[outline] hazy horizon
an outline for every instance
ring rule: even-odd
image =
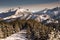
[[[50,8],[48,9],[52,8],[57,7],[59,6],[59,8],[60,6],[59,4],[60,4],[60,1],[58,0],[0,0],[0,12],[3,11],[8,10],[10,8],[15,8],[20,7],[26,9],[30,9],[31,11],[42,10],[46,8]]]

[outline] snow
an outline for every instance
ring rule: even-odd
[[[16,15],[26,12],[30,12],[26,9],[18,9],[15,14]]]
[[[54,14],[57,15],[58,15],[58,11],[54,11]]]
[[[13,15],[2,19],[5,19],[3,20],[14,18],[20,17],[25,18],[29,13],[30,15],[30,11],[29,11],[26,9],[17,9],[16,13]],[[13,9],[10,11],[15,11]]]
[[[29,15],[29,16],[26,20],[30,19],[32,15]]]
[[[44,11],[42,12],[45,13],[48,11],[46,10]]]
[[[52,31],[50,35],[49,33],[49,39],[47,40],[60,40],[60,31],[56,32],[57,31]]]
[[[1,40],[27,40],[29,39],[25,37],[27,37],[26,34],[26,30],[21,30],[21,31],[10,36],[4,39],[0,39]],[[60,31],[56,31],[54,28],[54,32],[53,30],[49,35],[48,33],[49,39],[46,40],[60,40]],[[55,35],[56,35],[56,36],[55,37]]]
[[[41,22],[50,18],[50,16],[48,15],[42,15],[44,14],[40,15],[35,19],[38,20],[40,22],[41,20]]]
[[[21,31],[10,36],[4,39],[0,39],[1,40],[28,40],[26,37],[26,30],[21,30]]]

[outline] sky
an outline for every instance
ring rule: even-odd
[[[60,6],[59,3],[60,5],[60,1],[58,0],[0,0],[0,11],[3,11],[8,9],[11,8],[19,7],[27,9],[26,8],[33,10],[41,10],[45,8],[51,8],[55,7]]]

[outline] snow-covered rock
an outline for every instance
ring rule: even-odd
[[[42,10],[42,11],[38,11],[38,12],[31,12],[31,11],[29,11],[29,9],[21,9],[21,8],[20,9],[18,8],[18,9],[10,9],[8,13],[14,11],[13,13],[16,13],[14,15],[11,15],[3,18],[3,20],[7,20],[7,19],[20,18],[20,19],[25,19],[28,20],[28,19],[33,19],[38,21],[41,22],[47,20],[46,23],[51,23],[51,22],[54,22],[57,23],[58,21],[54,21],[56,19],[60,18],[60,15],[59,12],[57,8],[49,9],[46,8],[46,9]],[[14,10],[15,10],[15,11]],[[48,19],[48,20],[47,19]],[[52,20],[53,19],[53,20]]]

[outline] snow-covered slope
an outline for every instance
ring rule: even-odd
[[[26,9],[17,9],[14,15],[13,15],[3,18],[4,20],[8,19],[13,18],[21,17],[24,18],[29,14],[31,14],[31,12]]]
[[[47,8],[41,11],[35,12],[34,13],[30,11],[29,11],[29,9],[20,9],[19,8],[14,10],[13,9],[10,9],[8,12],[4,13],[5,14],[1,13],[1,14],[3,14],[3,16],[1,15],[0,17],[3,18],[3,20],[7,20],[10,21],[10,19],[16,19],[16,18],[19,18],[19,19],[26,19],[26,20],[33,19],[39,21],[39,22],[46,22],[46,23],[55,22],[54,19],[57,19],[60,18],[60,7],[57,7],[52,9],[48,9]],[[8,14],[12,14],[12,15],[8,15]],[[5,17],[5,15],[7,16]],[[59,11],[58,8],[59,8]],[[1,16],[2,16],[2,17]],[[4,17],[3,17],[4,16]],[[11,21],[12,21],[12,20]]]
[[[21,30],[20,32],[13,34],[10,36],[4,39],[0,39],[1,40],[29,40],[25,37],[27,37],[26,32],[26,30]]]
[[[49,15],[51,18],[56,19],[60,18],[60,7],[55,7],[57,8],[47,9],[47,8],[43,10],[33,13],[37,15],[45,14]]]

